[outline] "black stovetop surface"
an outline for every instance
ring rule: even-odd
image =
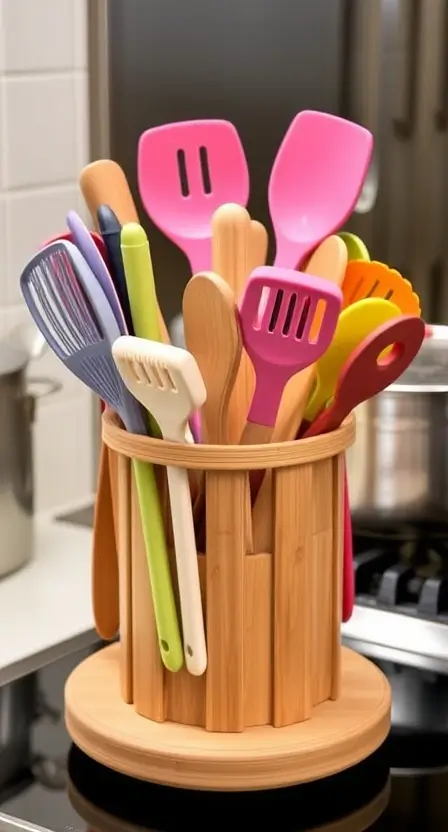
[[[399,737],[392,736],[375,754],[355,767],[332,777],[303,786],[271,791],[232,794],[185,791],[134,780],[105,768],[87,757],[75,746],[71,747],[68,760],[68,780],[63,799],[70,804],[77,820],[69,826],[60,821],[64,812],[56,810],[50,832],[137,832],[141,830],[184,830],[188,832],[213,832],[220,829],[289,831],[321,830],[327,832],[357,832],[363,830],[374,832],[396,832],[445,832],[448,828],[448,768],[422,771],[390,768],[391,763],[405,762]],[[410,765],[419,755],[418,751],[408,757]],[[37,823],[37,818],[27,817],[25,821]],[[3,827],[0,818],[0,830],[10,832],[9,827]],[[29,827],[12,826],[15,832]]]

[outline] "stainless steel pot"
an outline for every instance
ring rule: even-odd
[[[28,325],[13,333],[10,339],[0,342],[0,571],[0,577],[17,569],[28,561],[32,555],[33,533],[33,472],[32,429],[36,399],[60,389],[59,383],[44,378],[26,379],[26,370],[30,359],[37,357],[44,349],[38,338],[33,338]]]
[[[448,327],[434,326],[431,337],[425,340],[417,357],[400,379],[382,393],[357,409],[357,439],[347,455],[347,462],[351,511],[355,523],[397,523],[420,520],[448,520]]]

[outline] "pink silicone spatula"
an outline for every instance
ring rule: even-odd
[[[335,430],[355,407],[371,398],[393,383],[406,369],[418,353],[425,336],[425,324],[420,318],[412,316],[403,316],[391,320],[375,329],[353,352],[345,364],[339,377],[334,398],[327,408],[323,410],[305,432],[303,437],[309,437]],[[343,596],[343,622],[348,621],[352,614],[354,603],[354,580],[352,542],[351,538],[344,541]],[[347,482],[345,477],[344,492],[344,513],[345,529],[351,528],[351,522]],[[393,344],[394,348],[382,362],[378,360],[382,352]]]
[[[369,130],[339,117],[315,111],[302,111],[295,117],[286,133],[279,149],[271,171],[268,193],[269,207],[275,233],[277,250],[274,265],[289,268],[300,267],[305,259],[324,238],[332,234],[342,226],[354,208],[363,185],[370,161],[373,147],[373,137]]]
[[[147,214],[157,227],[183,251],[190,263],[192,275],[209,267],[212,261],[211,240],[212,233],[211,220],[216,209],[227,202],[246,206],[249,194],[249,176],[246,158],[240,138],[234,126],[229,121],[209,119],[183,122],[164,125],[149,129],[141,135],[138,147],[138,183],[141,199]]]
[[[241,440],[243,444],[269,443],[285,385],[292,376],[317,360],[328,347],[333,337],[342,302],[342,294],[339,288],[324,279],[292,270],[272,267],[261,267],[254,270],[248,280],[240,307],[241,332],[245,348],[254,366],[256,377],[255,389],[246,423]],[[319,327],[317,334],[311,335],[312,326],[319,306]],[[262,294],[267,297],[266,304],[262,303]]]

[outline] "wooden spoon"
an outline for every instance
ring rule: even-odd
[[[203,441],[212,444],[229,444],[229,432],[228,407],[240,364],[242,349],[242,343],[235,297],[225,280],[210,271],[198,274],[191,278],[184,291],[183,304],[184,328],[186,347],[194,356],[201,372],[207,391],[207,399],[201,410],[202,420]]]
[[[248,275],[255,269],[266,264],[268,249],[268,234],[266,229],[262,223],[256,220],[251,220],[249,252]]]
[[[316,376],[316,365],[314,364],[294,376],[288,383],[283,394],[275,427],[271,438],[272,442],[293,440],[298,434],[307,402]],[[336,235],[331,235],[320,244],[309,260],[304,271],[309,274],[326,278],[341,287],[347,264],[347,250],[343,241]],[[253,507],[253,523],[254,551],[259,553],[272,552],[273,544],[272,511],[272,471],[267,469]]]

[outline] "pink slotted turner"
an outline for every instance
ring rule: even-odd
[[[246,444],[266,443],[270,441],[284,387],[291,377],[309,365],[315,363],[328,347],[332,339],[342,303],[342,294],[339,288],[326,280],[289,269],[281,269],[274,267],[261,267],[254,270],[248,280],[239,310],[243,343],[254,366],[256,377],[255,389],[241,443]],[[318,307],[325,304],[317,335],[311,338],[311,329]],[[266,304],[262,303],[262,296],[267,298]]]
[[[354,208],[362,188],[369,165],[373,148],[373,137],[369,130],[339,117],[315,111],[302,111],[295,117],[286,133],[279,149],[271,171],[268,193],[269,207],[275,233],[277,250],[274,265],[284,268],[300,267],[305,259],[324,238],[332,234],[342,226]]]
[[[246,206],[249,195],[249,174],[244,149],[235,127],[229,121],[209,119],[189,121],[164,125],[146,130],[140,138],[138,148],[138,182],[141,199],[147,214],[157,227],[182,250],[189,260],[192,275],[208,267],[212,261],[211,236],[211,220],[216,209],[227,202]]]

